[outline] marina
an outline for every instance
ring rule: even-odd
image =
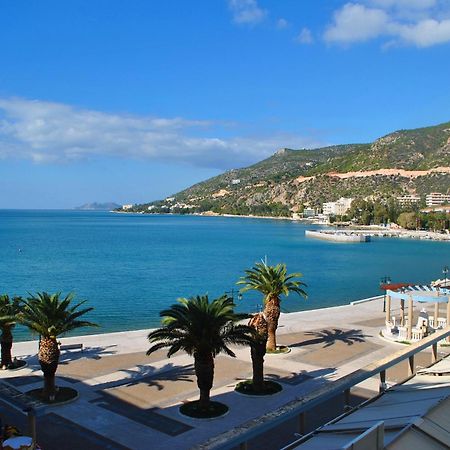
[[[305,230],[305,236],[329,241],[347,243],[370,242],[370,235],[357,232],[344,231],[318,230]]]

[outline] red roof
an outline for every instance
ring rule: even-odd
[[[411,286],[413,285],[410,283],[391,283],[389,284],[381,284],[380,287],[381,290],[390,290],[395,291],[401,288]]]

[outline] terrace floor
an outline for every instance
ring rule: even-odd
[[[237,381],[251,377],[251,361],[248,349],[238,349],[236,358],[217,356],[212,398],[230,406],[230,413],[219,419],[207,421],[190,419],[179,414],[178,408],[181,403],[198,398],[197,387],[191,358],[183,353],[167,360],[162,350],[146,357],[146,331],[139,331],[77,337],[64,339],[65,343],[83,342],[85,351],[71,350],[63,352],[58,372],[58,385],[76,388],[80,394],[79,399],[67,405],[50,407],[37,419],[38,441],[43,448],[50,450],[63,448],[67,450],[84,448],[93,449],[190,449],[214,436],[281,406],[293,398],[300,397],[322,385],[330,382],[402,348],[402,345],[383,340],[378,333],[383,324],[382,299],[370,302],[299,313],[283,314],[280,321],[278,344],[290,345],[291,352],[283,355],[267,355],[265,359],[265,373],[267,378],[280,382],[284,388],[281,393],[269,398],[249,398],[236,394],[233,390]],[[36,356],[36,343],[16,343],[13,349],[15,355],[26,358],[29,366],[17,372],[0,372],[1,382],[6,383],[24,392],[41,385],[41,374]],[[250,448],[277,448],[292,440],[297,424],[292,421],[285,424],[275,433],[269,433],[251,443]],[[342,397],[324,407],[318,407],[307,421],[306,429],[312,429],[342,411]],[[352,402],[357,403],[375,394],[378,389],[378,379],[369,379],[352,391]],[[0,413],[4,422],[16,424],[26,432],[26,417],[8,406],[0,398]],[[388,383],[399,381],[407,376],[406,363],[387,371]],[[417,366],[429,365],[430,353],[422,352],[416,358]],[[439,352],[447,354],[448,348],[442,347]]]

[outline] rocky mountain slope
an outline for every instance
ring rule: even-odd
[[[342,196],[358,198],[384,198],[411,193],[422,195],[432,191],[450,192],[450,122],[435,126],[410,130],[400,130],[378,139],[370,144],[356,144],[340,145],[308,150],[281,149],[269,158],[246,168],[232,170],[195,185],[174,195],[171,200],[139,205],[134,210],[156,212],[198,212],[211,211],[222,214],[288,215],[305,205],[318,207],[325,201],[333,201]]]

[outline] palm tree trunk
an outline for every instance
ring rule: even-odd
[[[210,391],[213,385],[214,371],[214,359],[211,353],[201,354],[196,353],[194,356],[194,361],[195,372],[197,379],[197,384],[199,388],[200,392],[199,404],[199,408],[206,411],[209,407],[210,399]]]
[[[56,363],[49,365],[40,361],[41,368],[44,374],[44,379],[43,398],[49,401],[54,401],[56,394],[56,386],[55,381],[56,377],[55,376],[58,364]]]
[[[44,375],[44,381],[43,396],[45,400],[52,401],[55,399],[56,394],[55,375],[58,367],[60,351],[59,350],[58,344],[55,338],[42,338],[40,342],[39,353],[39,362]]]
[[[264,310],[264,318],[267,320],[268,330],[267,351],[276,351],[277,346],[276,341],[276,332],[278,324],[278,320],[280,315],[280,302],[279,298],[275,296],[276,297],[268,297],[266,300]]]
[[[8,368],[12,363],[12,358],[11,351],[12,347],[13,339],[11,331],[9,327],[5,327],[2,331],[1,344],[1,367],[5,367]]]
[[[257,392],[262,392],[264,389],[264,356],[266,352],[266,341],[261,341],[251,345],[251,352],[253,375],[252,383],[253,385],[253,390]]]

